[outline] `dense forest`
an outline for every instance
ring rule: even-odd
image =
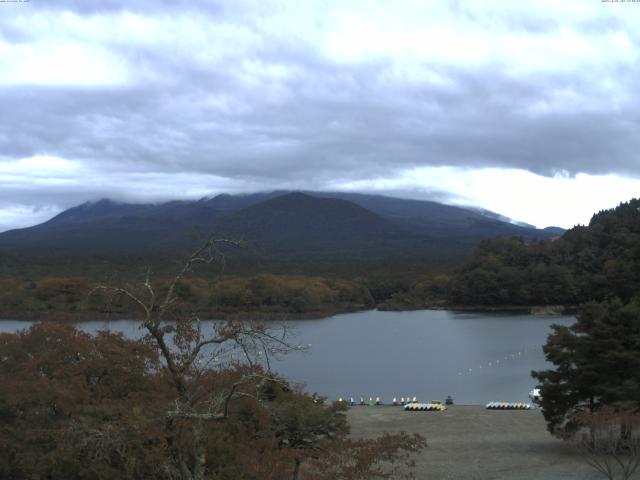
[[[559,305],[571,308],[590,300],[600,301],[613,295],[627,302],[640,288],[640,200],[632,200],[615,208],[595,214],[588,225],[574,227],[562,236],[548,240],[535,241],[514,237],[485,240],[464,261],[410,262],[376,259],[357,262],[279,261],[251,264],[231,259],[225,274],[195,274],[181,280],[178,292],[185,305],[203,315],[218,318],[239,315],[266,318],[278,316],[316,317],[365,308],[400,309],[437,307],[502,308]],[[139,256],[126,259],[126,267],[108,257],[82,258],[49,257],[48,261],[20,263],[19,257],[4,257],[3,262],[11,274],[0,278],[0,298],[3,316],[40,318],[44,316],[79,319],[110,315],[130,314],[135,308],[121,299],[106,300],[98,295],[88,295],[96,286],[117,283],[136,283],[151,264],[158,278],[157,285],[161,290],[167,272],[175,267],[175,259]],[[56,276],[43,275],[48,267],[64,274]]]
[[[202,277],[183,278],[176,286],[175,292],[182,308],[210,318],[249,317],[269,318],[274,315],[322,316],[341,311],[347,311],[373,307],[374,301],[366,286],[352,281],[309,276],[280,276],[269,274],[242,277],[230,276],[213,280]],[[45,277],[34,281],[23,281],[12,278],[0,278],[0,299],[3,315],[18,318],[44,318],[76,320],[80,319],[129,316],[136,313],[136,305],[126,298],[119,296],[107,296],[97,287],[104,285],[85,277]],[[155,288],[160,292],[167,288],[168,279],[154,281]]]
[[[181,280],[178,292],[185,307],[207,318],[218,318],[242,315],[249,318],[321,317],[337,313],[384,306],[394,295],[404,295],[417,285],[428,283],[432,279],[447,279],[455,264],[444,262],[408,262],[373,259],[367,262],[320,262],[308,261],[253,263],[244,263],[228,256],[225,269],[195,269],[190,276]],[[46,318],[78,320],[135,315],[135,306],[121,299],[105,299],[93,290],[99,285],[139,285],[150,268],[158,290],[166,285],[171,274],[179,265],[178,259],[173,257],[142,256],[117,258],[113,257],[13,256],[0,258],[3,274],[0,278],[0,316],[7,318],[41,319]]]
[[[549,305],[575,306],[591,300],[600,301],[613,295],[626,302],[640,291],[640,200],[634,199],[613,209],[600,212],[593,216],[588,226],[576,226],[560,237],[542,241],[528,241],[516,237],[485,240],[454,272],[450,277],[440,276],[415,284],[409,291],[397,294],[387,303],[398,308],[409,306],[464,306],[495,307]]]

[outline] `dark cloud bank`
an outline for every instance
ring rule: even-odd
[[[126,13],[155,20],[162,27],[206,27],[198,52],[179,39],[197,34],[190,30],[167,32],[176,42],[154,39],[134,42],[90,34],[76,40],[85,47],[97,48],[125,64],[128,80],[98,85],[76,85],[18,82],[0,84],[0,156],[6,162],[42,155],[71,160],[79,166],[70,185],[28,184],[29,171],[13,182],[5,180],[0,205],[45,203],[67,206],[85,198],[120,194],[119,183],[140,181],[140,189],[157,174],[219,179],[210,190],[293,188],[329,189],[335,183],[391,176],[408,169],[423,166],[493,167],[526,169],[541,175],[588,173],[640,176],[640,99],[638,67],[623,62],[585,69],[548,68],[517,73],[501,64],[466,65],[410,60],[408,70],[398,72],[397,58],[377,54],[351,61],[332,57],[310,35],[304,38],[265,24],[274,9],[280,18],[295,23],[283,5],[213,3],[140,1],[75,2],[53,1],[43,8],[32,1],[33,15],[72,16],[76,22],[97,21]],[[0,20],[1,37],[10,48],[51,34],[5,19]],[[525,13],[510,26],[530,33],[562,27],[558,25],[527,22]],[[625,28],[606,18],[600,23],[608,29]],[[65,42],[78,33],[71,30],[59,33]],[[582,35],[590,36],[592,27],[584,23]],[[173,15],[184,16],[185,22],[171,23]],[[639,38],[630,36],[637,48]]]

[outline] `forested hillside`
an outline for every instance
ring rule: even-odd
[[[636,199],[594,215],[588,226],[578,226],[551,240],[532,240],[519,237],[498,238],[482,241],[473,253],[457,267],[446,255],[438,262],[382,258],[372,255],[358,261],[307,259],[280,260],[267,262],[254,258],[233,257],[235,251],[230,251],[230,269],[223,279],[193,277],[184,281],[183,300],[205,315],[258,312],[262,315],[286,313],[314,316],[375,306],[394,309],[457,306],[477,306],[498,307],[545,305],[575,306],[590,300],[600,301],[613,295],[626,302],[640,290],[640,200]],[[79,316],[99,313],[85,297],[93,285],[109,283],[114,271],[128,272],[121,280],[143,273],[150,264],[156,273],[162,274],[174,262],[159,256],[129,256],[122,268],[116,268],[107,257],[58,257],[41,254],[37,262],[23,263],[18,256],[0,257],[0,263],[9,274],[0,279],[4,293],[3,314],[25,317],[64,311]],[[332,203],[343,201],[326,199],[332,226],[341,217],[348,226],[350,215],[366,220],[359,229],[371,237],[387,235],[392,242],[395,228],[378,217],[365,215],[354,204],[340,204],[341,216],[334,216]],[[277,223],[271,216],[280,210],[256,203],[242,211],[242,218],[254,218],[255,223]],[[286,214],[281,221],[302,209],[300,223],[304,225],[304,202],[291,203],[281,196],[267,202],[284,203]],[[288,238],[299,234],[287,227],[273,233],[274,237]],[[321,224],[303,243],[307,244],[323,236]],[[113,304],[113,313],[127,313],[128,306]],[[314,204],[314,200],[302,195],[302,200]],[[61,275],[47,275],[45,271],[58,271]],[[311,230],[314,221],[308,221],[307,230]]]
[[[593,216],[588,226],[577,226],[566,232],[562,237],[548,241],[528,242],[515,238],[488,240],[481,243],[474,253],[454,274],[449,285],[449,301],[454,304],[467,305],[531,305],[552,304],[575,305],[592,300],[600,301],[610,296],[617,296],[626,302],[640,291],[640,199],[634,199],[613,209],[599,212]]]
[[[479,212],[472,208],[462,208],[427,201],[400,199],[381,196],[323,192],[272,192],[247,195],[221,195],[196,201],[174,201],[158,204],[128,204],[105,200],[85,203],[67,210],[39,225],[0,233],[0,263],[5,256],[21,256],[24,263],[31,263],[35,256],[67,256],[74,262],[90,263],[93,257],[152,256],[172,256],[182,258],[211,236],[243,240],[246,248],[234,252],[234,262],[313,261],[329,262],[360,261],[370,262],[372,258],[425,260],[458,259],[468,255],[481,239],[517,235],[527,239],[548,238],[554,234],[553,230],[516,225],[491,212]]]

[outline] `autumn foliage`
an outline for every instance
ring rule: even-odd
[[[0,336],[0,477],[7,479],[39,478],[58,479],[89,479],[192,478],[180,470],[176,460],[177,452],[188,455],[193,451],[192,423],[186,418],[178,418],[170,428],[167,413],[173,409],[177,396],[175,384],[151,342],[130,340],[111,332],[101,332],[94,336],[82,332],[70,325],[46,322],[33,325],[29,330]],[[410,462],[408,455],[425,446],[421,436],[389,435],[373,440],[350,440],[343,405],[328,405],[321,399],[292,388],[282,379],[271,377],[258,367],[236,365],[221,369],[204,369],[189,382],[198,382],[197,392],[204,400],[229,389],[241,379],[240,395],[234,396],[226,419],[203,423],[206,446],[206,479],[273,479],[294,478],[319,480],[339,478],[350,479],[383,478],[399,466],[405,468]]]
[[[246,277],[226,276],[215,280],[194,276],[182,278],[175,287],[175,295],[185,309],[210,318],[218,318],[253,313],[255,317],[267,317],[277,315],[322,315],[341,311],[373,307],[373,300],[366,286],[351,280],[322,278],[324,277],[260,274]],[[124,298],[107,298],[104,293],[93,291],[100,282],[84,277],[55,277],[51,276],[27,281],[9,277],[0,278],[0,313],[7,317],[21,318],[28,317],[40,318],[44,315],[53,318],[90,319],[105,316],[135,315],[139,313],[135,304]],[[158,292],[167,288],[172,279],[162,279],[154,280],[154,286]]]

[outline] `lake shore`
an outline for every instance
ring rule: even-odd
[[[602,478],[586,465],[572,445],[552,437],[547,431],[543,416],[539,410],[487,410],[481,406],[453,405],[443,412],[408,412],[399,407],[351,407],[347,413],[353,438],[369,438],[388,432],[399,432],[418,433],[426,437],[429,446],[415,457],[416,465],[415,473],[417,479],[446,480],[595,480]]]
[[[334,305],[302,312],[296,312],[274,308],[255,310],[211,310],[204,312],[199,312],[200,318],[205,319],[273,321],[284,320],[304,320],[325,319],[336,315],[373,310],[396,312],[405,312],[423,310],[446,311],[469,313],[503,313],[528,314],[544,316],[563,315],[574,315],[577,311],[577,306],[547,305],[531,305],[527,306],[511,305],[490,306],[486,305],[428,305],[399,308],[390,307],[383,303],[372,308],[372,305],[348,304]],[[108,321],[124,319],[139,320],[143,318],[139,311],[124,312],[82,311],[84,310],[68,311],[51,310],[49,311],[12,311],[0,312],[0,321],[6,319],[31,322],[38,321],[52,321],[72,323],[101,320]]]
[[[414,306],[402,305],[394,306],[387,303],[383,303],[376,308],[381,311],[403,311],[426,310],[441,310],[459,312],[498,313],[502,312],[509,313],[519,313],[537,315],[569,315],[574,314],[578,311],[578,306],[552,305],[472,305],[447,304],[427,305],[418,305]]]
[[[372,310],[371,306],[347,304],[342,304],[325,308],[321,308],[300,312],[274,309],[246,310],[210,310],[198,312],[199,318],[209,320],[253,320],[258,321],[301,320],[324,319],[337,315]],[[49,311],[10,311],[0,312],[0,320],[13,320],[29,322],[40,321],[51,321],[71,323],[77,323],[95,321],[112,321],[125,319],[130,320],[142,320],[143,316],[139,310],[131,311],[106,312],[102,311],[67,311],[51,310]],[[185,315],[191,315],[190,311]]]

